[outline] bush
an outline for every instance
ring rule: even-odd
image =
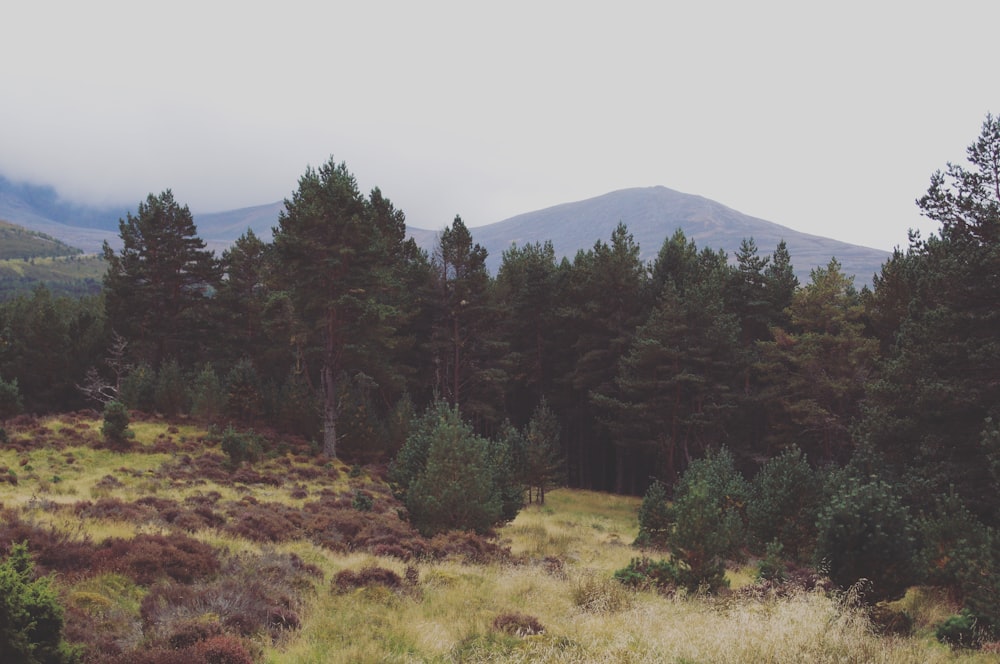
[[[263,438],[255,433],[252,429],[241,433],[229,425],[223,433],[220,444],[223,451],[227,455],[232,466],[237,466],[246,461],[250,462],[259,460],[263,453]]]
[[[984,632],[994,638],[1000,636],[1000,572],[1000,533],[993,529],[987,529],[987,542],[977,557],[969,560],[967,565],[958,575],[965,606],[972,615],[976,616]]]
[[[1,423],[20,413],[23,408],[23,403],[18,383],[16,378],[6,382],[0,375],[0,423]],[[0,433],[4,430],[0,427]]]
[[[736,469],[731,453],[725,449],[693,462],[679,480],[670,514],[674,527],[669,539],[669,546],[674,560],[681,563],[681,584],[693,591],[705,586],[714,589],[725,585],[724,560],[737,555],[745,539],[743,513],[749,492],[749,486]]]
[[[122,381],[119,392],[119,400],[131,409],[148,412],[152,411],[155,406],[155,373],[147,364],[143,363],[136,366],[128,373]]]
[[[150,585],[156,581],[166,578],[185,583],[212,576],[218,572],[221,566],[215,550],[209,545],[180,533],[166,535],[140,534],[131,539],[109,538],[102,543],[97,557],[99,566],[118,572],[131,578],[141,585]]]
[[[956,647],[972,648],[978,646],[982,639],[982,634],[978,626],[977,616],[964,609],[961,613],[950,617],[936,627],[935,636],[941,642]]]
[[[242,359],[235,364],[226,376],[226,413],[242,422],[251,424],[261,415],[263,401],[261,381],[258,373],[252,361],[248,359]]]
[[[161,366],[158,373],[154,390],[154,403],[157,411],[167,417],[173,417],[185,410],[188,398],[185,379],[177,361],[172,359]]]
[[[134,432],[129,429],[130,420],[128,410],[122,402],[112,401],[105,405],[103,416],[102,435],[109,445],[118,448],[125,448],[134,436]]]
[[[815,524],[820,496],[820,486],[816,474],[809,465],[804,455],[798,449],[790,449],[767,461],[754,478],[751,487],[751,494],[747,509],[748,528],[751,541],[759,553],[767,543],[777,540],[791,557],[800,559],[815,543]]]
[[[498,480],[500,472],[495,464],[496,455],[491,455],[491,443],[474,434],[471,428],[462,421],[458,411],[440,402],[419,420],[389,473],[399,495],[403,496],[411,522],[423,535],[428,536],[448,530],[471,530],[484,534],[505,517],[503,495]]]
[[[541,623],[536,617],[516,612],[506,612],[495,617],[492,623],[493,630],[499,632],[520,637],[541,634],[545,631]]]
[[[672,518],[669,506],[666,488],[659,480],[654,480],[646,492],[638,513],[639,531],[635,544],[641,546],[666,547],[672,528]]]
[[[26,664],[55,664],[74,661],[75,653],[62,639],[63,611],[48,577],[33,579],[34,566],[30,558],[26,544],[14,544],[7,557],[0,565],[0,662],[22,662]]]
[[[191,414],[200,420],[207,422],[215,422],[222,413],[225,405],[225,399],[220,379],[210,364],[206,364],[194,378],[191,397]]]
[[[865,599],[871,603],[901,597],[916,578],[915,561],[916,548],[911,516],[890,484],[875,478],[861,479],[845,471],[833,471],[828,480],[828,497],[818,513],[815,563],[828,567],[830,579],[844,589],[864,578],[871,582],[871,588]]]
[[[618,570],[613,574],[616,580],[626,586],[637,589],[645,589],[654,588],[660,590],[667,590],[675,588],[679,585],[682,577],[682,570],[671,561],[663,559],[656,561],[646,557],[632,559],[627,567]]]
[[[377,585],[393,590],[401,588],[403,584],[402,578],[394,571],[376,566],[368,566],[357,572],[348,569],[342,570],[335,575],[333,582],[333,587],[336,592],[343,593],[354,589]]]
[[[953,490],[947,495],[937,498],[932,513],[917,520],[920,545],[918,562],[921,567],[921,581],[931,585],[959,588],[961,576],[988,557],[988,530],[965,506]]]

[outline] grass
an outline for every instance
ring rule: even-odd
[[[913,637],[874,636],[864,613],[834,595],[803,591],[784,598],[666,596],[628,590],[613,580],[611,575],[640,553],[631,546],[637,532],[638,499],[567,489],[549,492],[545,506],[530,505],[496,534],[512,555],[474,564],[456,555],[405,561],[363,548],[331,547],[302,535],[264,544],[216,527],[202,527],[188,534],[214,547],[224,559],[298,560],[322,573],[287,589],[299,628],[277,634],[259,630],[241,636],[259,661],[271,664],[359,662],[900,662],[998,662],[996,654],[954,651],[935,642],[932,627],[957,609],[947,596],[936,590],[915,588],[895,606],[915,619]],[[185,457],[217,452],[197,426],[150,420],[134,424],[136,447],[123,453],[93,447],[99,421],[49,419],[27,432],[12,431],[13,447],[0,450],[0,465],[18,473],[18,484],[0,483],[0,503],[34,523],[93,540],[175,532],[177,527],[155,518],[137,523],[126,518],[82,518],[70,508],[79,502],[113,498],[130,504],[149,495],[178,502],[212,496],[220,513],[249,499],[299,510],[323,494],[347,500],[359,486],[379,493],[379,473],[372,467],[355,479],[339,461],[330,469],[310,458],[279,454],[252,465],[263,476],[285,478],[281,483],[234,482],[195,477],[176,472]],[[114,631],[117,647],[148,649],[153,631],[138,617],[145,597],[155,591],[114,570],[81,577],[56,576],[55,583],[71,617],[86,616],[90,629]],[[343,591],[333,587],[334,576],[346,569],[359,574],[370,568],[389,570],[405,581],[397,588],[375,583]],[[537,620],[543,632],[519,637],[493,626],[510,618]],[[729,570],[730,584],[734,589],[752,582],[751,568]],[[215,610],[200,614],[194,604],[196,621],[222,624]],[[202,584],[200,593],[220,593],[220,587]],[[241,578],[237,583],[252,584],[256,578]],[[161,623],[155,633],[170,633]]]

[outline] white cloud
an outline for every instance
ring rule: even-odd
[[[167,187],[198,212],[261,204],[290,195],[307,164],[317,165],[331,156],[346,161],[364,189],[377,185],[418,225],[441,226],[459,212],[473,226],[522,212],[631,186],[662,185],[712,198],[736,209],[802,230],[882,248],[905,243],[907,228],[922,224],[913,204],[935,169],[962,158],[987,111],[1000,112],[991,45],[1000,7],[983,1],[923,8],[849,2],[821,7],[793,2],[703,3],[682,9],[660,3],[630,2],[584,7],[580,3],[294,2],[257,7],[229,2],[150,4],[101,1],[20,3],[6,11],[0,80],[0,174],[53,184],[65,195],[90,202],[136,202]]]

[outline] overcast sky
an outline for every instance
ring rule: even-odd
[[[908,228],[936,229],[919,216],[913,201],[926,190],[931,172],[963,160],[987,113],[1000,113],[1000,70],[997,57],[1000,2],[627,2],[376,2],[230,2],[54,1],[6,3],[0,51],[0,173],[12,179],[53,185],[66,199],[136,206],[147,195],[169,188],[197,214],[268,203],[291,196],[303,171],[332,157],[347,163],[364,192],[378,185],[415,226],[439,229],[459,213],[470,227],[623,188],[658,185],[708,197],[745,213],[801,230],[882,249],[905,244]]]

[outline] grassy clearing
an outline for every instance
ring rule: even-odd
[[[639,553],[629,545],[636,536],[639,499],[572,490],[550,491],[545,506],[530,505],[497,534],[512,555],[475,562],[452,553],[405,560],[395,555],[375,555],[376,546],[325,536],[339,528],[358,528],[376,520],[386,528],[402,528],[375,468],[352,478],[347,466],[292,454],[274,455],[248,468],[221,468],[219,453],[197,427],[154,421],[137,423],[135,449],[122,453],[94,447],[99,421],[51,420],[13,434],[11,447],[0,450],[0,465],[17,474],[17,483],[0,482],[0,503],[26,521],[64,533],[73,541],[184,533],[218,550],[223,571],[192,586],[202,598],[175,615],[161,605],[155,629],[139,617],[151,594],[170,595],[115,568],[55,577],[62,597],[79,633],[105,629],[114,648],[148,650],[195,628],[230,630],[219,608],[239,604],[226,585],[226,561],[260,561],[275,568],[294,560],[321,573],[269,592],[297,598],[287,611],[293,630],[251,630],[240,637],[257,660],[271,664],[365,662],[997,662],[996,654],[951,651],[933,640],[933,626],[956,610],[948,597],[931,589],[914,589],[895,606],[915,619],[913,637],[874,636],[863,612],[821,592],[799,592],[780,599],[668,596],[627,590],[611,577]],[[323,513],[333,521],[323,531],[322,520],[284,529],[268,522],[245,531],[227,527],[244,513],[304,515],[325,501],[337,501],[343,512]],[[394,575],[398,582],[343,588],[335,584],[340,572],[362,574],[367,568]],[[205,523],[170,521],[162,509],[199,505],[221,521]],[[367,514],[350,508],[352,495],[365,490],[375,496],[376,510]],[[729,571],[730,584],[734,589],[753,582],[750,568]],[[236,585],[253,585],[262,573],[237,571]],[[521,625],[540,624],[541,633],[517,631]],[[254,528],[282,535],[270,542]],[[174,592],[179,598],[191,593],[181,583]],[[256,569],[248,562],[236,570]]]

